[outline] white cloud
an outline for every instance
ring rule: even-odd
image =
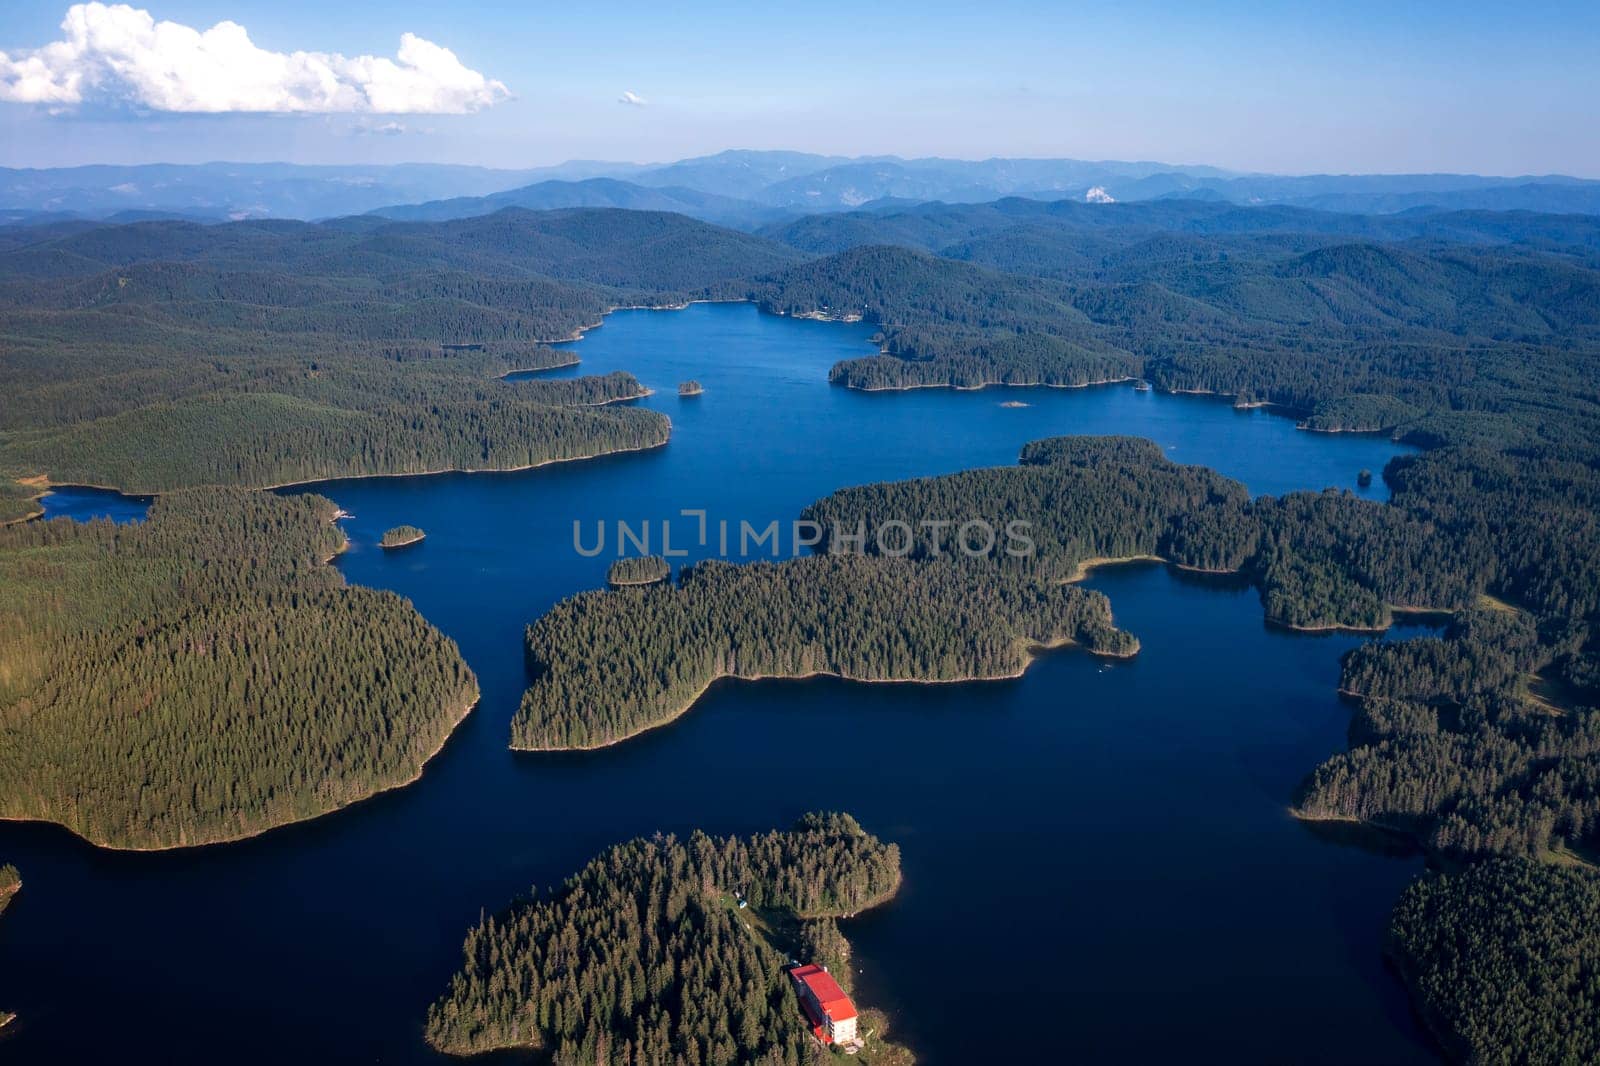
[[[94,2],[70,6],[62,25],[64,38],[35,49],[0,53],[0,101],[62,106],[104,101],[164,112],[355,112],[385,114],[468,113],[499,103],[512,95],[504,84],[465,67],[452,51],[406,32],[395,58],[311,52],[278,53],[256,47],[242,26],[226,20],[204,31],[170,21],[157,22],[146,10]]]
[[[619,98],[618,102],[627,105],[638,107],[643,107],[647,106],[648,102],[645,98],[630,90],[625,90]]]
[[[352,132],[359,135],[376,135],[395,136],[402,135],[408,132],[408,128],[405,124],[395,121],[391,121],[375,125],[369,124],[359,124],[352,127]]]

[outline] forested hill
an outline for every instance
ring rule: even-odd
[[[534,893],[468,933],[461,970],[427,1014],[426,1039],[437,1049],[458,1055],[513,1048],[540,1052],[559,1066],[628,1066],[645,1063],[761,1063],[767,1066],[798,1066],[832,1058],[814,1042],[787,972],[790,957],[824,963],[849,987],[849,947],[835,921],[886,901],[900,885],[899,850],[868,834],[847,814],[808,814],[790,830],[737,838],[655,836],[612,847],[551,893]],[[867,1041],[858,1058],[867,1066],[908,1066],[912,1056],[884,1040],[884,1018],[866,1010],[857,1030]]]
[[[162,848],[231,840],[320,814],[412,780],[477,699],[477,683],[455,646],[397,595],[346,585],[327,561],[343,544],[330,500],[201,488],[162,497],[142,523],[34,521],[0,529],[0,818],[56,821],[95,843],[123,848]]]
[[[255,487],[352,475],[511,468],[662,444],[670,433],[666,418],[651,411],[596,406],[643,394],[627,374],[571,381],[500,380],[505,371],[554,363],[543,343],[572,335],[618,304],[674,302],[717,281],[772,270],[799,255],[781,246],[670,214],[618,211],[512,212],[434,225],[353,219],[327,225],[281,222],[205,226],[178,222],[6,231],[0,247],[0,439],[0,519],[27,514],[33,507],[15,480],[40,478],[150,491],[216,483]]]
[[[970,262],[896,246],[865,245],[781,271],[739,291],[776,311],[857,315],[880,326],[887,356],[850,360],[835,367],[834,381],[862,388],[1037,383],[1075,385],[1117,376],[1143,376],[1166,388],[1211,391],[1308,410],[1355,395],[1388,394],[1422,409],[1436,405],[1448,380],[1443,367],[1493,383],[1512,377],[1518,387],[1578,376],[1593,365],[1600,340],[1600,271],[1580,258],[1495,246],[1328,242],[1305,237],[1253,237],[1245,244],[1166,235],[1098,253],[1067,230],[997,235],[988,254],[975,243],[954,250]],[[1407,427],[1415,416],[1376,428]]]
[[[385,218],[410,221],[437,221],[479,216],[511,207],[539,210],[604,207],[672,212],[733,228],[753,228],[790,216],[790,212],[738,199],[682,187],[648,187],[613,178],[592,178],[575,181],[549,180],[484,196],[456,198],[385,207],[370,213]]]
[[[1059,282],[1004,274],[902,248],[868,245],[790,268],[735,291],[775,313],[858,317],[881,326],[886,355],[845,361],[835,366],[830,377],[839,384],[872,389],[937,384],[974,387],[992,383],[1078,385],[1137,377],[1144,364],[1138,356],[1107,341],[1088,316],[1074,305],[1071,291]]]
[[[258,273],[321,276],[383,275],[431,270],[548,278],[644,291],[689,291],[722,279],[751,276],[799,259],[802,254],[774,241],[734,232],[671,213],[614,209],[527,210],[511,208],[490,215],[442,222],[404,222],[360,217],[317,223],[259,221],[208,225],[170,220],[86,228],[77,223],[0,231],[0,278],[83,277],[144,262],[199,262]]]
[[[1399,214],[1353,214],[1284,206],[1244,206],[1216,201],[1173,199],[1109,204],[1012,197],[988,203],[926,203],[900,208],[811,215],[765,227],[761,234],[806,252],[823,255],[872,244],[901,245],[957,258],[969,258],[961,250],[977,242],[995,251],[1028,243],[1020,238],[1036,236],[1077,252],[1081,264],[1093,264],[1099,257],[1162,237],[1184,240],[1192,248],[1244,252],[1259,249],[1291,252],[1318,245],[1356,241],[1508,245],[1531,251],[1558,251],[1577,256],[1600,254],[1600,216],[1476,210],[1410,212]]]

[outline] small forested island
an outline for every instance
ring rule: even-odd
[[[624,557],[612,563],[608,569],[607,583],[614,588],[655,584],[665,581],[671,576],[671,566],[667,559],[658,555]]]
[[[1373,479],[1373,475],[1370,469],[1363,468],[1358,472],[1357,481],[1359,486],[1364,488],[1371,486]]]
[[[215,487],[173,493],[156,500],[145,523],[55,520],[0,527],[0,758],[0,818],[54,821],[101,846],[132,849],[169,848],[233,840],[332,810],[414,779],[477,700],[478,684],[454,645],[395,594],[348,585],[328,562],[344,545],[333,502],[314,495],[290,497]]]
[[[423,540],[426,535],[422,529],[409,525],[400,525],[386,531],[382,536],[379,543],[380,548],[387,549],[399,549],[415,544]]]
[[[703,387],[699,381],[693,380],[687,380],[679,384],[678,389],[678,393],[680,397],[695,397],[701,395],[704,391]]]
[[[593,748],[615,743],[681,715],[719,678],[805,677],[824,673],[861,681],[964,681],[1015,677],[1025,669],[1036,649],[1076,642],[1101,655],[1128,656],[1138,649],[1134,637],[1113,627],[1106,597],[1074,587],[1041,584],[1023,571],[949,559],[935,562],[831,554],[742,565],[710,560],[681,571],[679,584],[582,593],[559,604],[527,628],[526,649],[532,681],[512,722],[512,747],[527,750]]]
[[[790,830],[745,838],[659,835],[614,846],[553,892],[534,892],[468,933],[461,969],[427,1015],[425,1038],[437,1050],[462,1056],[504,1049],[536,1050],[559,1066],[629,1066],[640,1063],[758,1063],[787,1066],[826,1060],[826,1053],[812,1034],[788,972],[793,960],[826,965],[849,991],[849,947],[836,922],[887,901],[900,882],[899,850],[867,833],[847,814],[808,814]],[[884,1040],[885,1018],[867,1010],[856,1030],[865,1040],[857,1058],[871,1066],[911,1066],[911,1053]]]

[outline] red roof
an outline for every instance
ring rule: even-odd
[[[791,969],[791,976],[809,991],[830,1021],[839,1022],[856,1017],[856,1011],[852,1002],[829,973],[817,964],[809,964]]]

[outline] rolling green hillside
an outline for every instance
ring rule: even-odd
[[[643,394],[628,375],[553,381],[501,381],[504,372],[558,362],[541,343],[573,335],[619,303],[675,301],[712,283],[770,270],[797,257],[785,247],[669,214],[619,211],[511,212],[447,223],[313,224],[268,221],[211,226],[174,222],[32,231],[33,241],[14,240],[0,252],[0,383],[9,398],[0,419],[0,474],[155,491],[204,484],[259,486],[353,475],[512,468],[660,444],[670,433],[666,418],[645,410],[598,408]],[[0,519],[28,514],[30,492],[10,487],[0,498]]]

